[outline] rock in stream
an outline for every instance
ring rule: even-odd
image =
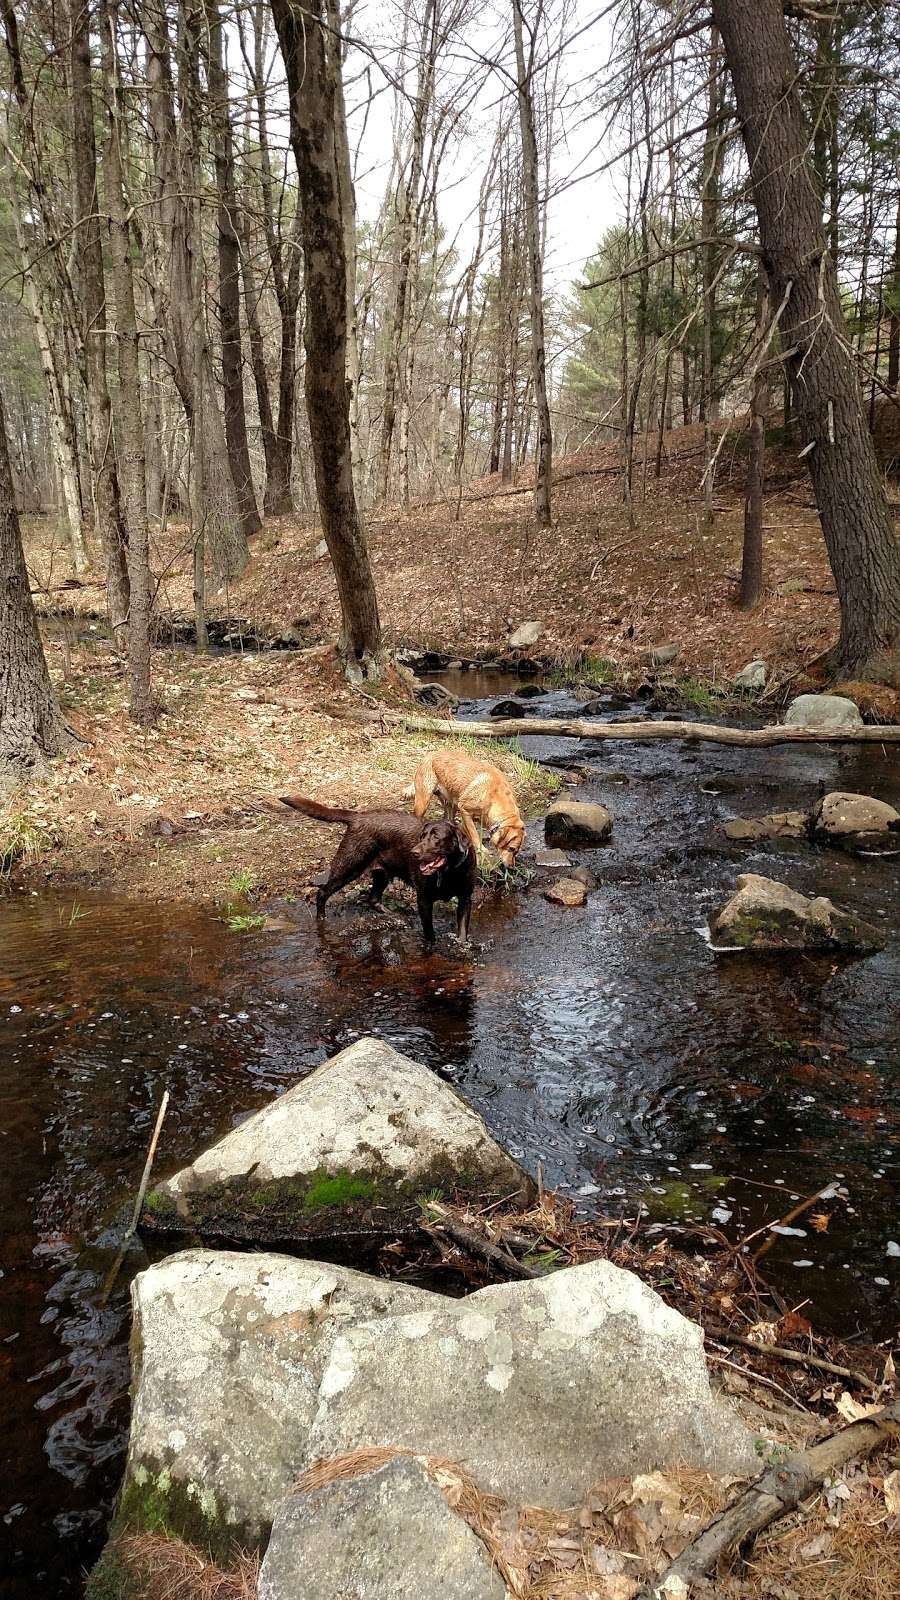
[[[479,1115],[436,1074],[375,1038],[362,1039],[319,1067],[295,1087],[252,1116],[147,1195],[141,1222],[144,1229],[277,1243],[415,1231],[420,1221],[419,1198],[440,1191],[447,1195],[475,1196],[482,1205],[505,1196],[528,1205],[534,1191],[529,1175],[494,1140]]]

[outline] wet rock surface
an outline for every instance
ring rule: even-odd
[[[370,1471],[288,1496],[277,1515],[259,1577],[258,1600],[347,1600],[358,1596],[370,1600],[502,1600],[507,1592],[482,1543],[463,1518],[450,1508],[440,1488],[414,1458],[400,1455]]]
[[[529,1176],[492,1138],[481,1118],[433,1072],[376,1039],[362,1039],[322,1065],[291,1090],[248,1119],[147,1195],[142,1218],[145,1230],[197,1231],[206,1236],[281,1242],[402,1231],[419,1225],[418,1196],[440,1190],[447,1194],[476,1194],[482,1202],[512,1193],[526,1201],[533,1191]]]
[[[723,831],[730,840],[754,842],[764,839],[791,838],[803,838],[808,830],[808,814],[799,810],[773,813],[755,818],[734,818],[724,824]]]
[[[565,848],[605,844],[612,832],[612,818],[607,808],[601,804],[564,799],[554,803],[548,811],[544,820],[544,835],[547,846]]]
[[[881,948],[885,940],[874,927],[839,910],[825,897],[806,897],[784,884],[757,874],[747,873],[738,877],[734,895],[709,919],[713,944],[721,948],[740,948],[750,950],[782,949],[842,950],[851,953],[866,953]]]
[[[753,1439],[726,1403],[711,1394],[700,1328],[672,1309],[634,1275],[603,1260],[551,1273],[546,1278],[485,1288],[460,1301],[437,1301],[421,1311],[392,1319],[389,1327],[376,1321],[359,1322],[336,1339],[320,1384],[318,1413],[307,1444],[311,1462],[368,1444],[397,1445],[462,1461],[482,1487],[530,1504],[557,1505],[575,1502],[597,1478],[687,1463],[720,1471],[749,1471],[757,1460]]]
[[[545,899],[560,906],[568,908],[576,908],[584,906],[587,900],[587,889],[583,882],[573,876],[567,876],[555,881],[543,891]]]
[[[893,806],[866,795],[843,792],[831,792],[823,797],[813,809],[810,819],[810,829],[813,837],[820,842],[851,849],[882,849],[900,851],[900,813]]]

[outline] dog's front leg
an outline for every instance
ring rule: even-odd
[[[457,903],[457,937],[464,946],[469,944],[469,932],[472,908],[472,896],[459,896]]]
[[[433,920],[433,902],[420,891],[417,895],[418,911],[422,925],[425,944],[431,947],[435,942],[435,936]]]

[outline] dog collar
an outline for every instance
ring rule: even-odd
[[[495,835],[499,834],[503,828],[513,821],[512,817],[502,819],[493,825],[487,832],[487,839],[493,843]]]

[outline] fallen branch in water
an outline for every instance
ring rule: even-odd
[[[130,1224],[121,1241],[119,1250],[104,1284],[99,1303],[103,1306],[107,1301],[118,1276],[128,1245],[135,1233],[149,1182],[150,1175],[163,1122],[168,1106],[170,1097],[168,1088],[163,1094],[150,1143],[138,1191]]]
[[[729,1507],[718,1515],[684,1550],[646,1594],[672,1600],[689,1595],[690,1587],[711,1572],[723,1555],[736,1548],[800,1504],[823,1483],[825,1478],[849,1460],[870,1455],[877,1447],[900,1434],[900,1401],[895,1401],[876,1414],[853,1423],[805,1451],[772,1465]]]
[[[694,740],[745,747],[757,747],[797,743],[900,743],[900,725],[867,725],[837,729],[774,725],[756,729],[732,728],[718,725],[681,721],[647,721],[612,723],[595,719],[536,718],[530,717],[484,721],[462,721],[394,712],[381,708],[376,711],[351,711],[350,719],[370,724],[404,725],[408,730],[442,735],[487,738],[551,735],[594,740],[628,740],[642,742],[658,740]]]

